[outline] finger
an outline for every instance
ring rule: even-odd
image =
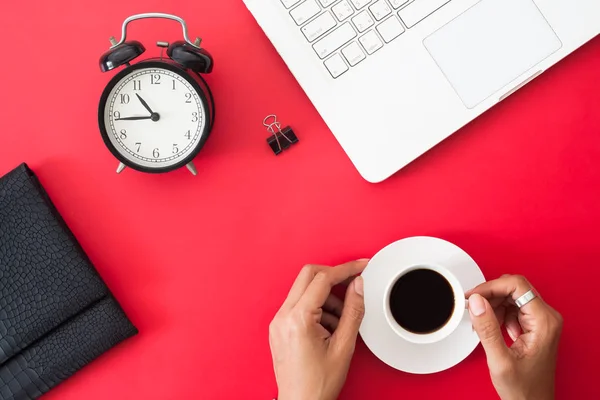
[[[333,335],[332,340],[332,349],[340,354],[344,359],[349,360],[353,355],[358,334],[364,315],[365,310],[364,299],[364,283],[362,277],[357,277],[350,286],[347,291],[344,303],[344,308],[337,329]]]
[[[325,270],[330,267],[319,265],[305,265],[301,270],[290,290],[288,295],[282,306],[282,309],[287,308],[291,308],[296,305],[296,304],[303,294],[318,272]]]
[[[481,284],[477,286],[476,287],[469,290],[465,292],[466,299],[467,298],[468,298],[473,294],[475,293],[475,289],[484,284]],[[498,279],[507,277],[512,276],[509,274],[502,274]],[[484,283],[486,283],[485,281]],[[490,304],[492,304],[491,302]],[[489,302],[489,299],[488,300]]]
[[[501,326],[505,323],[506,307],[502,306],[495,308],[491,305],[494,311],[496,317],[499,324],[499,326]]]
[[[478,286],[470,291],[471,294],[478,294],[491,301],[498,298],[504,298],[509,299],[512,303],[530,290],[536,292],[534,288],[524,277],[516,275],[504,276],[498,279],[486,282]],[[545,311],[543,303],[540,299],[535,299],[519,309],[525,314],[538,314]]]
[[[474,329],[478,335],[484,348],[489,365],[496,365],[508,356],[509,352],[503,338],[501,330],[493,310],[488,301],[482,296],[474,293],[469,299],[469,311]]]
[[[355,278],[355,276],[352,276],[348,278],[339,284],[342,286],[347,287],[352,283],[352,282]]]
[[[331,333],[335,332],[338,326],[339,322],[339,318],[332,314],[325,312],[322,313],[320,324],[325,328]]]
[[[505,298],[489,298],[487,299],[491,306],[495,309],[499,307],[504,305],[510,302]],[[477,287],[466,292],[465,293],[465,298],[467,299],[476,292],[474,292]],[[514,306],[514,302],[512,302],[513,304]]]
[[[342,300],[334,294],[330,294],[325,302],[324,307],[323,305],[323,310],[332,314],[338,318],[342,317],[341,316],[344,304]]]
[[[488,301],[492,307],[492,308],[497,309],[495,308],[502,307],[508,305],[509,305],[509,300],[508,302],[506,298],[491,298],[493,299],[488,299]]]
[[[514,342],[518,339],[522,332],[521,326],[518,320],[518,309],[515,307],[511,307],[506,311],[505,318],[505,326],[508,334]]]
[[[332,268],[328,268],[317,273],[312,281],[308,286],[298,302],[297,306],[305,310],[314,310],[322,307],[330,294],[332,289],[335,285],[339,284],[347,279],[360,273],[366,268],[368,260],[359,260],[351,262]]]

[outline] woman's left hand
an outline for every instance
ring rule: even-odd
[[[344,302],[331,294],[331,288],[354,277],[365,269],[368,260],[360,260],[334,267],[309,265],[303,268],[290,291],[287,298],[270,325],[270,344],[279,392],[279,400],[336,400],[345,382],[354,350],[359,329],[364,313],[363,282],[361,277],[355,278],[348,287]]]

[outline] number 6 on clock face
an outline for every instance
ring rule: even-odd
[[[99,125],[103,139],[110,151],[125,165],[144,172],[167,172],[188,164],[197,154],[208,137],[212,121],[206,96],[201,86],[187,71],[172,63],[161,61],[145,61],[127,68],[112,79],[102,95],[99,111]]]

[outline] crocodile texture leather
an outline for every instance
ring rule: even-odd
[[[117,343],[138,333],[114,299],[31,170],[24,164],[0,179],[0,400],[23,400],[37,398]]]
[[[59,327],[49,335],[44,337],[10,360],[0,368],[0,400],[28,400],[37,398],[124,339],[135,334],[136,330],[129,322],[118,304],[111,297],[107,297]]]

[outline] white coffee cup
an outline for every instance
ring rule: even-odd
[[[466,307],[466,301],[463,288],[458,279],[447,269],[438,265],[415,265],[401,269],[390,281],[386,288],[385,294],[383,297],[383,303],[385,317],[391,328],[401,337],[407,341],[417,344],[429,344],[438,342],[444,339],[454,332],[458,327],[464,315]],[[452,288],[454,300],[454,306],[452,314],[445,324],[433,332],[422,334],[411,332],[400,326],[393,316],[390,307],[390,296],[393,288],[398,280],[409,272],[423,269],[430,270],[436,272],[445,278]]]

